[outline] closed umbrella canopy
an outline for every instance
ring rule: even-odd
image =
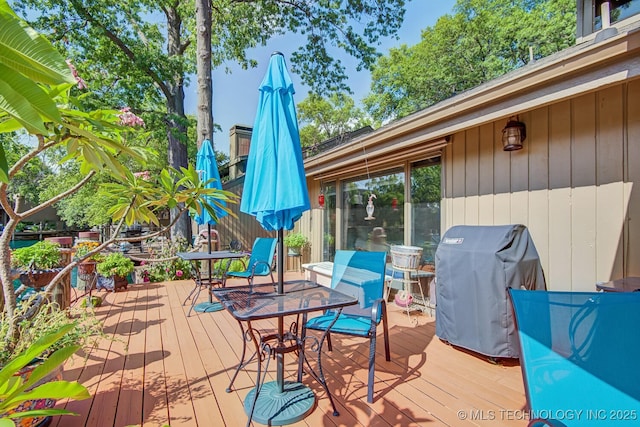
[[[204,186],[207,188],[221,190],[222,186],[218,169],[216,157],[211,143],[208,139],[204,140],[197,154],[196,165],[196,169],[200,175],[201,180],[205,182],[211,179],[215,179]],[[210,226],[216,224],[216,221],[207,210],[203,208],[200,214],[197,214],[194,219],[198,225],[202,225],[206,224]],[[212,205],[216,213],[217,218],[219,219],[227,215],[226,211],[217,206],[211,201],[210,205]],[[219,204],[225,205],[224,201],[218,201]],[[205,199],[210,198],[207,195]]]
[[[255,217],[265,230],[269,231],[286,229],[291,230],[295,223],[310,206],[301,150],[297,118],[293,96],[295,91],[282,54],[273,54],[266,74],[260,86],[259,103],[253,129],[246,171],[240,210]]]
[[[210,140],[205,139],[197,153],[196,164],[196,168],[203,182],[212,181],[205,184],[205,188],[222,190],[222,186],[218,169],[216,157]],[[197,224],[202,225],[207,224],[207,232],[208,252],[212,253],[211,236],[211,226],[216,224],[216,219],[202,205],[200,214],[196,214],[194,218]],[[218,311],[223,309],[222,305],[216,302],[213,302],[211,294],[209,292],[209,301],[197,304],[192,308],[197,312],[211,312]],[[206,203],[214,209],[217,219],[224,217],[228,213],[218,205],[215,204],[210,196],[205,196]],[[211,280],[212,268],[212,262],[210,258],[207,263],[208,267],[207,274],[209,280]],[[221,206],[226,206],[225,201],[217,201]]]

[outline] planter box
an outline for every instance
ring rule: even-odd
[[[118,276],[105,277],[100,275],[98,276],[96,287],[97,290],[104,289],[110,291],[115,292],[120,289],[127,289],[128,282],[126,277]]]

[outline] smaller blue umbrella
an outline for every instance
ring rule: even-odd
[[[222,190],[222,186],[218,169],[216,157],[210,140],[206,139],[203,142],[197,154],[196,163],[196,169],[200,175],[200,179],[204,182],[212,180],[204,186],[206,188]],[[198,225],[202,225],[207,224],[208,234],[208,252],[211,253],[211,226],[216,224],[216,219],[203,207],[201,207],[201,213],[196,215],[194,219]],[[209,312],[218,311],[224,308],[219,304],[212,301],[211,293],[209,293],[209,302],[198,303],[193,309],[198,312]],[[209,205],[213,207],[217,217],[219,219],[227,215],[227,212],[211,201]],[[209,275],[212,270],[211,260],[208,261]],[[205,196],[206,201],[211,196]],[[219,202],[224,206],[226,206],[224,202]]]
[[[215,179],[204,186],[207,188],[223,190],[217,164],[215,153],[210,140],[206,139],[203,142],[197,154],[196,165],[196,169],[200,175],[200,179],[204,182]],[[194,219],[198,225],[208,224],[209,235],[211,225],[215,225],[216,221],[204,207],[199,215],[198,213]],[[227,215],[227,212],[211,202],[218,219]],[[224,206],[225,202],[219,202]],[[209,244],[209,251],[211,251],[211,247]]]

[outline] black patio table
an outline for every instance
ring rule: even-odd
[[[328,287],[304,280],[286,281],[283,285],[284,293],[278,294],[273,284],[255,284],[251,286],[238,286],[214,289],[212,293],[239,323],[244,340],[241,358],[227,390],[229,393],[239,371],[257,357],[257,366],[256,387],[251,390],[245,398],[244,407],[248,416],[247,427],[253,420],[263,424],[274,425],[289,424],[303,419],[313,408],[315,396],[309,388],[300,384],[303,370],[306,364],[307,371],[325,390],[333,408],[333,416],[339,415],[323,374],[321,360],[321,351],[327,332],[323,333],[319,339],[315,336],[301,336],[302,327],[306,322],[308,312],[332,309],[336,312],[334,322],[338,317],[343,307],[358,304],[357,297],[345,294]],[[278,364],[277,381],[265,384],[266,372],[270,358],[275,358],[294,351],[298,354],[297,382],[284,381],[283,368]],[[252,327],[252,322],[263,319],[283,318],[287,316],[296,316],[282,337],[275,333],[263,335]],[[305,352],[306,347],[317,355],[317,367],[315,371],[311,366]],[[255,353],[245,362],[247,342],[251,341],[255,347]],[[264,375],[262,371],[262,362],[267,362]]]
[[[193,309],[197,312],[215,312],[223,309],[221,305],[213,302],[211,291],[216,283],[224,287],[226,278],[226,271],[230,263],[227,263],[226,268],[221,271],[221,276],[216,279],[212,277],[211,261],[239,259],[243,258],[248,255],[243,252],[237,252],[224,250],[220,251],[204,252],[205,251],[196,252],[178,252],[177,256],[182,259],[191,262],[194,275],[195,286],[189,294],[183,303],[183,306],[189,298],[192,298],[192,304],[187,315],[188,317]],[[196,301],[199,295],[199,290],[205,281],[209,289],[209,296],[208,302],[204,302],[196,305]],[[205,280],[202,276],[198,265],[198,261],[209,261],[208,273],[209,277]]]

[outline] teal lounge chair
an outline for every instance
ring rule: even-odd
[[[251,287],[255,276],[265,276],[270,275],[272,283],[275,283],[272,268],[277,240],[274,238],[257,238],[254,242],[249,261],[244,271],[236,272],[228,272],[226,277],[246,278]]]
[[[640,293],[555,292],[518,290],[510,289],[521,351],[520,360],[530,414],[530,426],[615,426],[638,425],[640,421]]]
[[[332,351],[331,335],[337,333],[368,338],[370,342],[368,374],[368,386],[367,401],[373,403],[377,327],[382,321],[386,361],[390,361],[389,338],[387,322],[386,304],[384,298],[384,287],[386,252],[347,251],[337,251],[334,260],[331,287],[346,294],[357,296],[360,304],[344,308],[327,335],[327,342],[328,350]],[[335,312],[327,312],[321,316],[313,318],[307,321],[305,328],[314,330],[325,331],[335,317]]]

